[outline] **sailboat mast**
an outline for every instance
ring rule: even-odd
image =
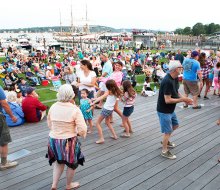
[[[72,7],[72,0],[71,3],[71,30],[72,34],[74,31],[73,20]]]
[[[60,31],[62,34],[62,25],[61,16],[61,12],[59,8],[60,18]]]

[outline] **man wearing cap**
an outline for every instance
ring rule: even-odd
[[[11,138],[9,129],[6,123],[6,120],[4,114],[3,116],[2,108],[4,108],[5,112],[9,115],[11,119],[14,123],[17,122],[17,119],[13,114],[6,100],[6,97],[4,92],[1,86],[0,87],[0,155],[1,157],[0,170],[10,169],[9,168],[17,166],[19,164],[16,162],[11,162],[7,160],[8,150],[8,143],[12,142],[11,141]]]
[[[163,141],[161,142],[163,145],[161,156],[162,156],[169,159],[174,159],[177,157],[171,153],[168,149],[168,147],[170,148],[174,148],[175,144],[169,141],[170,138],[173,131],[179,127],[179,125],[177,117],[174,111],[177,103],[184,102],[188,104],[192,104],[192,100],[190,98],[182,96],[178,91],[179,88],[178,77],[182,70],[182,66],[180,62],[178,61],[170,61],[169,66],[169,71],[162,81],[160,87],[157,105],[157,111],[160,123],[161,129],[162,134],[163,132]]]
[[[191,58],[188,58],[184,59],[182,66],[183,66],[183,83],[185,95],[187,98],[190,93],[191,93],[193,97],[193,109],[200,109],[202,105],[198,105],[198,96],[200,92],[198,81],[199,80],[201,84],[202,82],[202,74],[200,66],[200,63],[198,62],[199,54],[197,51],[193,51],[191,54]],[[184,108],[186,108],[189,106],[186,104],[185,103]]]
[[[24,113],[25,119],[28,122],[38,122],[43,119],[46,114],[46,111],[47,107],[38,100],[38,96],[35,91],[35,88],[31,87],[28,87],[26,90],[27,94],[26,98],[22,101],[22,108]]]

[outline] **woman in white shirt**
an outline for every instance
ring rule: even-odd
[[[77,86],[79,87],[79,91],[78,96],[80,100],[81,98],[81,90],[83,89],[87,89],[89,92],[88,99],[94,98],[95,85],[97,80],[96,78],[96,74],[93,70],[92,68],[92,64],[87,60],[82,60],[80,65],[81,71],[77,77],[78,77],[78,81]]]

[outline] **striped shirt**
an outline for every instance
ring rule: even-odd
[[[130,107],[134,105],[137,94],[135,93],[136,94],[132,97],[129,96],[128,92],[125,92],[123,97],[122,98],[122,99],[125,103],[124,107]]]

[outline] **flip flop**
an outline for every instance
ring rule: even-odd
[[[79,182],[72,182],[70,186],[72,187],[68,189],[65,190],[73,190],[79,188],[80,186]]]
[[[132,134],[135,132],[133,130],[129,130],[129,133]],[[126,132],[125,128],[123,132]]]
[[[116,138],[112,136],[109,137],[115,140],[119,139],[118,138],[117,136]]]
[[[125,138],[130,138],[130,135],[129,135],[125,133],[123,134],[121,134],[120,137]]]
[[[104,140],[99,140],[95,142],[97,143],[95,144],[104,144]]]

